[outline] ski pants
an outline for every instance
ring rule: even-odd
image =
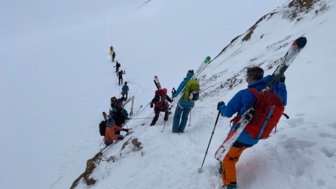
[[[185,129],[188,119],[188,117],[192,107],[183,107],[178,103],[176,107],[175,113],[174,116],[172,131],[174,133],[183,133]],[[182,119],[181,117],[182,114]]]
[[[236,174],[236,164],[238,161],[243,151],[249,147],[251,147],[252,146],[245,145],[239,142],[235,142],[228,152],[226,156],[224,158],[222,164],[222,171],[223,169],[222,176],[222,180],[224,185],[230,185],[228,184],[236,185],[237,181]]]
[[[122,94],[122,98],[125,98],[126,101],[128,97],[128,92],[124,93],[125,92],[120,93]]]
[[[113,144],[114,140],[107,139],[104,141],[106,146],[108,146],[112,144]],[[124,138],[122,135],[118,134],[116,134],[117,140],[123,140]]]
[[[112,52],[111,56],[112,54],[112,62],[114,62],[116,54],[115,52]]]
[[[150,125],[150,126],[154,126],[155,125],[157,120],[158,120],[160,113],[161,112],[165,112],[164,119],[164,121],[167,121],[168,119],[169,113],[169,109],[167,108],[163,108],[163,109],[158,107],[154,107],[154,111],[155,115]]]

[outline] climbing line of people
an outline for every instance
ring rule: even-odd
[[[119,70],[121,66],[121,65],[118,61],[118,60],[115,61],[116,53],[113,47],[114,46],[110,46],[110,53],[112,62],[115,62],[115,67],[114,65],[115,69],[115,72],[117,76],[118,80],[118,84],[120,87],[123,83],[123,74],[126,74],[125,70]]]
[[[164,118],[165,124],[168,119],[170,112],[169,102],[172,103],[174,98],[178,97],[181,92],[183,94],[176,106],[173,119],[172,133],[184,133],[190,112],[194,106],[199,97],[200,85],[197,78],[193,78],[194,72],[193,70],[189,70],[185,77],[176,90],[172,89],[172,97],[168,97],[166,88],[159,89],[155,91],[155,95],[149,104],[151,108],[154,108],[154,117],[149,126],[154,126],[159,118],[160,112],[164,112]],[[224,158],[219,160],[220,165],[219,172],[222,176],[223,185],[222,188],[227,189],[236,189],[237,185],[236,170],[235,166],[243,152],[244,151],[258,143],[260,139],[267,138],[278,121],[278,117],[273,123],[272,127],[268,128],[268,124],[265,120],[265,115],[261,116],[254,116],[253,123],[249,123],[228,151]],[[221,115],[229,118],[235,115],[229,124],[232,124],[228,135],[232,134],[233,130],[241,118],[244,114],[254,102],[257,97],[260,102],[261,91],[265,86],[272,76],[264,76],[264,71],[261,67],[255,66],[246,69],[246,81],[248,85],[246,89],[242,89],[234,95],[230,101],[226,104],[222,101],[219,101],[216,108],[219,112],[218,116]],[[284,74],[271,90],[272,101],[277,101],[276,108],[280,107],[280,111],[276,112],[277,116],[283,114],[284,107],[287,103],[287,92],[285,82],[285,78]],[[122,112],[117,115],[126,119],[127,119],[127,111],[120,106],[114,104],[111,99],[111,106],[110,117],[117,116],[112,112]],[[115,121],[111,123],[121,127],[123,121]],[[116,68],[116,72],[119,72],[120,65],[117,61]],[[124,94],[120,99],[127,99],[127,93],[125,98]],[[113,102],[118,102],[118,100],[114,97]],[[119,140],[120,136],[116,136],[115,139]],[[118,120],[118,117],[114,117],[113,120]],[[255,110],[263,109],[259,107]],[[124,130],[122,129],[118,128],[116,130]],[[217,124],[218,118],[215,125]]]
[[[120,62],[116,61],[116,65],[113,67],[116,67],[116,71],[119,81],[119,85],[123,85],[121,89],[121,98],[117,98],[116,96],[113,96],[110,101],[110,105],[111,107],[108,114],[107,115],[104,111],[103,114],[104,119],[99,125],[100,136],[105,136],[103,140],[105,145],[107,146],[111,145],[114,141],[123,140],[124,138],[123,134],[122,136],[120,131],[124,131],[128,134],[130,130],[126,128],[122,128],[125,126],[127,120],[129,119],[127,110],[124,108],[124,104],[128,97],[129,88],[126,81],[124,83],[123,81],[122,74],[125,74],[125,71],[119,70],[120,66]],[[110,54],[112,58],[112,63],[113,61],[114,63],[116,54],[113,47],[111,45],[110,47]]]

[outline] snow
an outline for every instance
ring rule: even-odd
[[[72,184],[85,170],[87,161],[99,151],[102,138],[98,132],[98,124],[102,119],[101,112],[109,110],[109,101],[112,96],[120,96],[120,89],[117,85],[113,65],[109,59],[109,45],[114,45],[117,54],[116,58],[121,64],[121,69],[126,70],[125,80],[130,86],[130,96],[135,96],[134,112],[138,111],[141,104],[144,108],[154,95],[153,75],[158,75],[162,86],[169,90],[177,87],[189,69],[196,69],[206,56],[216,57],[228,44],[227,50],[211,63],[200,76],[202,94],[191,114],[191,120],[183,134],[171,134],[172,114],[164,129],[163,114],[159,119],[155,127],[149,127],[154,111],[147,107],[128,122],[126,127],[134,129],[134,133],[105,152],[103,158],[118,157],[114,163],[102,161],[90,175],[98,182],[89,188],[81,181],[76,188],[144,189],[151,188],[169,189],[190,188],[221,188],[222,182],[217,170],[217,161],[212,157],[229,130],[229,118],[220,117],[213,136],[201,173],[197,171],[201,166],[214,126],[217,114],[216,106],[218,101],[228,102],[236,92],[246,87],[244,67],[259,65],[270,75],[275,69],[275,62],[285,54],[293,40],[301,36],[307,37],[308,43],[286,72],[286,81],[288,93],[288,104],[285,111],[291,119],[282,118],[275,134],[244,152],[237,165],[238,188],[250,189],[255,188],[322,188],[329,189],[336,188],[336,122],[332,113],[336,104],[333,84],[336,80],[335,63],[336,35],[333,31],[336,9],[334,0],[322,0],[316,3],[311,11],[302,10],[294,20],[290,15],[292,9],[287,6],[290,1],[269,0],[261,3],[257,0],[243,1],[180,1],[176,0],[164,1],[151,0],[131,1],[104,0],[98,1],[61,0],[53,2],[35,0],[27,1],[4,0],[0,4],[0,74],[1,98],[0,114],[1,188],[19,189],[23,188],[46,189],[70,188]],[[124,142],[131,137],[140,139],[143,150],[136,151],[130,147],[120,150]],[[248,30],[264,15],[248,41],[242,41]],[[241,36],[231,44],[235,36]]]

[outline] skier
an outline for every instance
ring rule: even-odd
[[[119,71],[120,66],[121,66],[119,62],[117,61],[116,60],[116,65],[114,66],[116,69],[116,71],[114,72],[118,73]]]
[[[154,126],[159,117],[160,113],[161,112],[165,112],[164,118],[164,122],[168,120],[169,113],[169,109],[168,102],[166,101],[172,102],[172,100],[167,94],[167,89],[165,88],[157,90],[156,89],[155,95],[150,104],[150,107],[153,108],[153,103],[154,105],[154,111],[155,115],[150,125],[150,126]]]
[[[116,109],[123,106],[123,104],[124,100],[125,102],[125,98],[122,97],[118,99],[114,96],[114,97],[111,98],[111,107],[112,111],[113,109],[118,110]]]
[[[126,101],[128,97],[129,86],[128,88],[127,82],[124,82],[124,84],[122,88],[122,94],[121,92],[122,95],[122,99],[123,97]]]
[[[259,139],[254,138],[247,132],[246,127],[240,135],[237,140],[229,150],[227,154],[220,163],[220,167],[219,171],[222,175],[223,184],[222,188],[227,189],[236,189],[237,182],[236,175],[236,171],[235,166],[244,150],[258,143]],[[232,119],[233,125],[237,124],[239,120],[241,115],[245,112],[254,101],[255,97],[249,89],[243,89],[236,94],[226,105],[223,101],[218,102],[217,109],[220,111],[221,115],[230,118],[233,114],[237,113],[236,117]],[[247,75],[246,80],[248,84],[248,87],[251,87],[259,91],[263,88],[266,83],[270,78],[270,76],[263,77],[264,72],[262,68],[258,67],[252,67],[247,69]],[[284,76],[273,89],[274,92],[279,95],[285,107],[287,100],[287,94],[286,87],[284,83],[285,78]],[[232,125],[230,132],[232,131],[233,126]]]
[[[127,110],[126,110],[122,107],[116,107],[118,108],[111,109],[109,113],[109,118],[113,118],[115,122],[115,126],[116,125],[122,128],[124,124],[129,118],[128,119],[128,114]],[[116,130],[118,131],[115,131],[115,134],[120,134],[120,131]]]
[[[113,46],[110,46],[110,54],[112,58],[112,62],[114,62],[116,54],[114,50]]]
[[[174,116],[172,131],[174,133],[183,133],[186,126],[186,124],[188,120],[189,113],[194,106],[194,102],[192,101],[187,101],[183,98],[181,98],[178,102],[176,108]],[[186,85],[188,80],[190,80],[194,74],[194,72],[193,70],[189,70],[187,73],[187,74],[183,81],[181,82],[174,95],[174,99],[177,96]],[[182,119],[181,117],[182,114]]]
[[[123,76],[121,75],[125,74],[125,71],[121,70],[117,73],[119,81],[119,85],[122,85],[123,81]]]
[[[116,129],[117,130],[122,131],[129,132],[129,129],[124,129],[116,125],[115,126],[115,122],[113,118],[110,118],[107,123],[106,126],[104,140],[106,146],[112,145],[113,141],[122,140],[125,138],[123,136],[119,134],[115,134]]]

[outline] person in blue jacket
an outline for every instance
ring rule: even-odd
[[[194,106],[194,102],[192,101],[188,102],[186,101],[182,98],[181,97],[176,106],[175,114],[174,115],[172,131],[174,133],[183,133],[185,129],[188,119],[189,113]],[[183,90],[186,85],[186,82],[191,79],[194,74],[194,72],[193,70],[189,70],[186,76],[183,81],[182,81],[174,94],[174,98]]]
[[[229,150],[227,154],[221,163],[220,171],[222,175],[223,187],[221,188],[230,189],[236,189],[236,171],[235,166],[244,150],[258,143],[259,139],[255,139],[251,136],[244,130],[233,145]],[[255,98],[252,92],[248,88],[239,91],[226,105],[223,101],[218,102],[217,108],[220,112],[222,116],[228,117],[228,118],[236,114],[235,118],[232,120],[234,125],[238,123],[240,117],[251,105]],[[248,86],[260,91],[271,77],[270,75],[263,77],[264,73],[263,69],[259,67],[251,67],[247,69],[246,79]],[[284,83],[285,77],[283,76],[273,89],[274,92],[279,95],[282,101],[284,106],[287,104],[287,92],[286,87]],[[232,125],[230,133],[234,127]]]
[[[128,97],[129,86],[128,88],[127,82],[124,82],[124,84],[122,88],[122,94],[121,92],[122,95],[122,99],[123,97],[126,101]]]

